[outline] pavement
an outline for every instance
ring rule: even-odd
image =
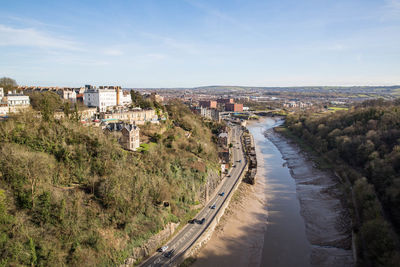
[[[232,193],[233,195],[233,188],[237,181],[240,177],[241,173],[245,166],[245,158],[240,139],[241,133],[240,126],[234,126],[232,129],[232,141],[233,146],[232,151],[233,166],[229,171],[230,177],[226,176],[222,181],[218,191],[213,196],[201,211],[197,215],[195,219],[200,220],[205,217],[205,222],[201,224],[194,223],[185,225],[172,239],[165,244],[169,248],[164,252],[156,252],[138,266],[146,267],[167,266],[173,266],[177,264],[177,260],[188,250],[207,229],[223,204]],[[174,250],[170,258],[166,257],[171,250]],[[214,209],[210,209],[213,204],[217,207]],[[219,195],[224,192],[224,196]]]

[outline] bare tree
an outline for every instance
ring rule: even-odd
[[[17,83],[14,79],[6,77],[2,77],[4,78],[0,78],[0,88],[3,88],[5,92],[12,90],[17,88],[18,84]]]

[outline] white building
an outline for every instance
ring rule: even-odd
[[[98,89],[94,88],[92,89],[86,89],[84,93],[84,104],[89,107],[97,107],[100,112],[105,112],[109,106],[110,107],[116,106],[117,102],[117,93],[115,89],[107,89],[109,88],[102,89]]]
[[[76,101],[76,93],[74,89],[69,89],[65,88],[60,90],[59,91],[58,89],[57,94],[59,94],[62,99],[71,101],[71,102],[75,103]]]
[[[124,105],[122,106],[129,105],[132,103],[132,99],[129,91],[120,90],[119,93],[119,103],[120,101],[119,105]]]
[[[5,97],[4,94],[3,88],[0,88],[0,113],[1,115],[5,115],[9,113],[14,113],[26,108],[28,108],[30,104],[30,101],[29,96],[26,96],[22,94],[17,94],[16,91],[12,91],[14,92],[9,91],[7,95]]]
[[[10,94],[12,95],[7,95],[7,102],[9,107],[20,106],[28,106],[30,105],[30,101],[29,96],[27,96],[20,94]]]

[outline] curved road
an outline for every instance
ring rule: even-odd
[[[229,172],[230,177],[227,176],[223,181],[219,191],[196,216],[196,219],[200,220],[205,217],[205,222],[201,224],[194,223],[185,225],[178,234],[176,234],[167,244],[168,248],[164,253],[158,252],[155,253],[142,263],[139,265],[144,267],[157,266],[173,266],[177,264],[177,260],[194,244],[204,231],[208,228],[210,223],[218,211],[229,195],[233,193],[232,191],[234,186],[238,180],[245,166],[245,159],[243,149],[241,146],[240,137],[242,133],[239,126],[234,126],[232,129],[232,139],[231,141],[233,145],[232,151],[233,163],[236,167],[231,168]],[[173,250],[175,251],[169,259],[164,255],[170,251]],[[215,209],[210,208],[213,204],[217,205]],[[218,194],[224,192],[224,197]]]

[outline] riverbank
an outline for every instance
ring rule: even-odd
[[[265,201],[260,195],[255,192],[256,188],[253,186],[245,183],[241,183],[233,198],[231,203],[215,230],[211,238],[205,246],[201,250],[196,257],[196,261],[192,266],[196,267],[209,266],[260,266],[264,237],[264,233],[266,228],[267,214],[264,209]]]
[[[349,222],[344,218],[348,218],[341,204],[336,181],[330,175],[316,169],[299,150],[296,145],[273,132],[272,128],[276,126],[277,121],[269,118],[254,122],[248,126],[255,139],[258,165],[255,185],[251,186],[244,184],[240,185],[237,199],[231,204],[227,213],[210,240],[197,256],[197,260],[193,266],[322,266],[352,266],[351,237]],[[264,134],[266,129],[268,133],[265,139]]]
[[[270,129],[265,132],[265,136],[278,148],[286,162],[292,176],[296,182],[296,190],[301,208],[301,214],[305,221],[307,238],[311,244],[312,248],[310,260],[311,265],[316,266],[353,266],[353,261],[351,227],[350,215],[341,200],[345,197],[339,188],[340,184],[339,180],[334,174],[329,171],[319,169],[315,167],[315,163],[309,160],[308,155],[300,150],[298,146],[294,143],[273,131],[273,129]]]

